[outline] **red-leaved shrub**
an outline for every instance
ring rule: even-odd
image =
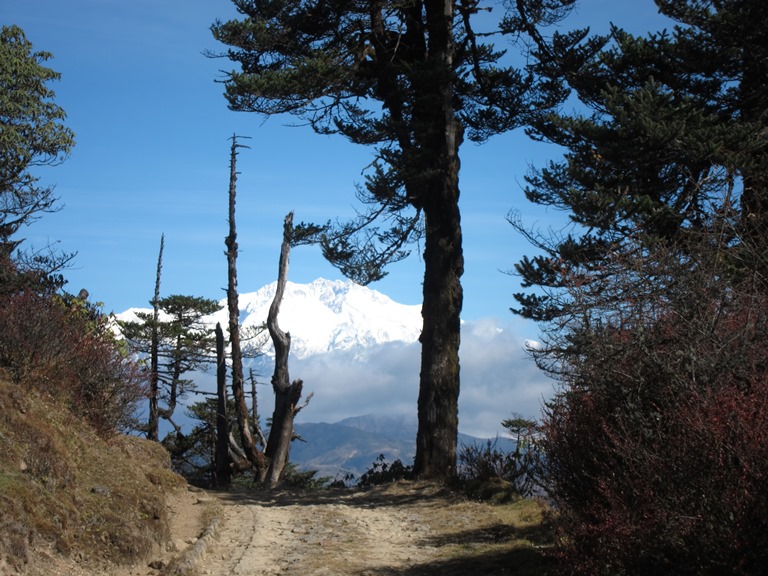
[[[41,391],[67,400],[74,413],[87,421],[102,435],[131,427],[140,400],[146,397],[145,386],[141,373],[122,351],[108,324],[108,319],[87,303],[74,298],[26,290],[3,294],[3,305],[0,309],[0,366],[6,369],[17,384],[36,387]]]
[[[646,323],[635,323],[628,327],[593,327],[579,339],[580,352],[564,379],[563,391],[545,409],[543,448],[545,453],[547,489],[555,505],[561,563],[574,574],[621,575],[763,574],[768,561],[768,351],[764,342],[768,327],[768,298],[761,296],[738,297],[731,293],[714,303],[696,299]]]

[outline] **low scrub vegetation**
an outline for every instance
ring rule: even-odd
[[[491,496],[498,499],[502,493],[508,499],[523,497],[531,497],[540,492],[541,480],[541,453],[539,445],[540,428],[538,422],[516,415],[512,418],[505,419],[502,423],[514,440],[515,450],[504,450],[498,447],[498,440],[488,440],[483,444],[471,444],[462,446],[459,455],[458,477],[471,495],[484,499]]]
[[[143,377],[135,364],[129,360],[111,331],[108,318],[95,307],[81,299],[28,289],[5,295],[0,312],[0,363],[13,383],[20,387],[33,388],[59,399],[75,414],[81,417],[101,435],[109,435],[118,430],[123,431],[135,426],[134,415],[140,401],[146,397]]]
[[[765,336],[768,326],[768,291],[763,277],[756,272],[745,272],[745,249],[723,253],[701,249],[696,264],[685,268],[677,257],[653,262],[655,278],[673,278],[660,302],[657,291],[633,292],[633,305],[605,306],[603,317],[557,341],[562,349],[571,344],[573,350],[559,367],[562,389],[545,410],[542,443],[545,454],[546,489],[556,505],[559,554],[574,573],[588,575],[704,574],[761,575],[768,560],[768,378]],[[637,276],[650,278],[649,263],[640,262],[625,282],[632,287]]]
[[[414,477],[413,466],[403,464],[399,458],[390,463],[386,459],[382,453],[366,472],[362,474],[357,483],[359,487],[367,487],[395,482],[400,480],[411,479]]]

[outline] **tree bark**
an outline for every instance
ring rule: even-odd
[[[229,207],[229,234],[225,240],[228,265],[228,280],[227,297],[229,317],[229,332],[231,351],[232,373],[232,386],[239,431],[244,451],[251,464],[259,470],[263,470],[266,466],[266,461],[264,455],[257,447],[249,426],[249,417],[244,390],[244,382],[242,360],[242,352],[239,333],[239,310],[237,284],[237,272],[236,263],[238,250],[235,217],[236,195],[236,182],[237,178],[236,163],[238,143],[235,135],[232,139],[230,166]]]
[[[294,418],[298,410],[297,405],[301,396],[303,383],[300,379],[290,383],[288,368],[288,359],[290,348],[290,334],[281,330],[278,323],[279,309],[286,285],[291,243],[293,232],[293,213],[289,213],[285,218],[283,239],[279,261],[278,277],[275,295],[268,314],[267,326],[275,348],[275,366],[272,382],[275,398],[275,407],[266,452],[270,462],[267,478],[270,487],[275,487],[289,458],[290,446],[294,431]]]
[[[413,113],[422,115],[419,124],[428,127],[421,146],[433,168],[426,192],[422,197],[426,228],[424,259],[425,265],[422,314],[423,326],[421,337],[422,353],[418,407],[418,428],[414,472],[421,478],[448,480],[455,477],[458,427],[458,402],[460,386],[459,348],[460,340],[460,317],[463,301],[463,293],[460,279],[463,272],[462,234],[460,221],[458,176],[460,166],[458,152],[463,136],[462,128],[455,116],[453,106],[453,2],[446,0],[425,0],[428,35],[428,58],[432,61],[434,73],[420,83],[424,106]]]
[[[147,436],[150,441],[159,441],[159,411],[158,406],[159,384],[159,312],[160,290],[162,263],[162,259],[164,247],[164,234],[161,234],[161,240],[157,264],[155,290],[152,302],[153,308],[153,322],[151,335],[150,356],[150,391],[149,406],[148,429]]]
[[[229,429],[227,415],[226,363],[224,334],[220,323],[217,323],[215,331],[216,335],[217,375],[217,407],[215,424],[216,428],[215,461],[214,473],[215,477],[215,486],[220,487],[230,486],[232,473],[229,455]]]

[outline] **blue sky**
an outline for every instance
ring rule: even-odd
[[[230,61],[203,57],[203,51],[220,49],[208,30],[214,20],[237,16],[232,3],[228,0],[4,0],[0,6],[0,23],[21,25],[36,49],[54,53],[49,65],[63,75],[54,86],[57,102],[68,114],[67,125],[75,131],[77,143],[72,155],[63,165],[39,171],[45,182],[54,183],[64,208],[23,231],[28,246],[57,242],[61,250],[78,253],[67,275],[69,292],[84,288],[110,312],[147,304],[152,295],[160,233],[166,233],[162,294],[188,294],[220,299],[227,280],[223,240],[226,234],[229,139],[233,133],[250,137],[240,155],[238,191],[239,291],[251,292],[275,280],[283,216],[294,209],[297,220],[320,221],[354,215],[354,187],[372,158],[370,150],[347,143],[343,138],[316,135],[306,128],[287,126],[291,118],[265,118],[227,110],[222,85],[215,82]],[[530,141],[519,132],[498,137],[481,147],[468,142],[462,148],[461,190],[466,264],[464,319],[511,318],[512,294],[519,289],[517,278],[504,274],[530,248],[504,220],[510,209],[517,209],[529,225],[559,226],[564,216],[527,205],[520,188],[528,163],[541,164],[558,151]],[[655,5],[649,0],[584,0],[568,27],[587,23],[602,31],[611,20],[639,33],[660,26]],[[408,260],[392,266],[388,278],[371,286],[400,302],[414,305],[421,301],[422,264],[417,246]],[[306,283],[318,277],[339,278],[340,274],[323,260],[317,248],[303,247],[293,251],[289,280]]]

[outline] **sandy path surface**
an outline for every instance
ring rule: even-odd
[[[325,503],[292,496],[279,496],[270,500],[256,500],[244,495],[222,495],[222,523],[215,543],[198,569],[201,574],[212,576],[241,576],[258,574],[268,576],[285,574],[316,575],[373,574],[399,573],[429,560],[435,553],[435,548],[428,544],[431,528],[417,509],[395,506],[377,493],[357,493],[337,496]]]

